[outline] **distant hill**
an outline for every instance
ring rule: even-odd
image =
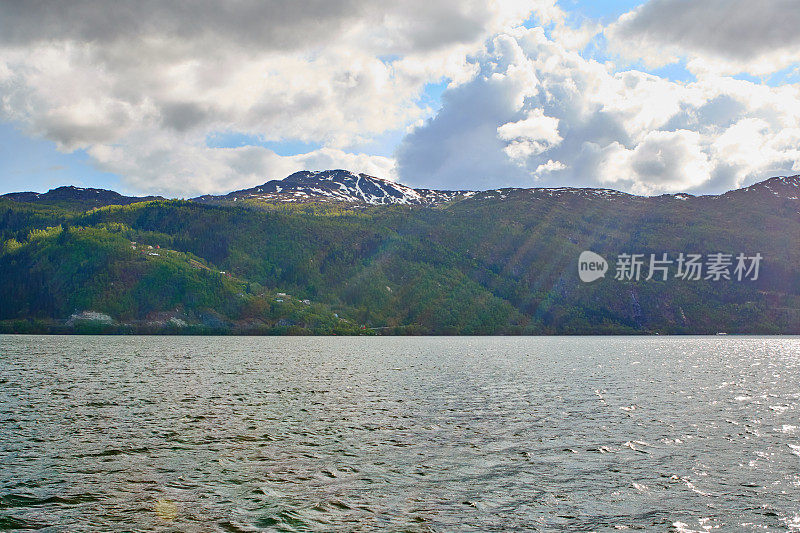
[[[137,202],[164,199],[159,196],[135,197],[124,196],[116,192],[102,189],[88,188],[83,188],[72,186],[62,186],[44,193],[26,192],[19,192],[2,195],[0,199],[6,199],[19,202],[47,205],[65,206],[88,209],[94,207],[100,207],[108,205],[126,205]]]
[[[800,333],[800,177],[778,177],[720,195],[679,194],[643,197],[606,189],[558,188],[506,188],[487,191],[438,191],[412,188],[386,180],[340,170],[298,173],[251,189],[186,201],[125,197],[109,191],[63,187],[43,194],[17,193],[0,197],[0,302],[0,331],[75,331],[205,333],[477,334]],[[758,279],[680,279],[673,275],[646,280],[647,264],[640,279],[613,279],[622,254],[641,254],[643,258],[697,254],[706,258],[718,253],[762,255]],[[609,260],[607,276],[591,283],[580,282],[576,260],[587,249]]]

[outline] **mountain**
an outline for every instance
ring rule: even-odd
[[[17,195],[0,196],[0,331],[57,332],[80,331],[202,333],[548,334],[713,333],[800,334],[800,177],[775,178],[720,195],[679,194],[645,197],[604,189],[499,189],[487,191],[426,191],[343,171],[302,172],[252,189],[189,201],[162,200],[96,207],[66,195],[61,202],[21,201]],[[730,259],[728,278],[681,279],[675,276],[679,254],[698,254],[707,261],[720,252]],[[643,259],[669,257],[671,276],[646,279],[649,265],[643,265],[641,279],[615,279],[624,254],[640,254]],[[608,261],[606,276],[587,284],[578,278],[578,257],[589,250]],[[736,255],[763,257],[757,279],[735,279]]]
[[[385,179],[341,170],[303,171],[294,173],[281,180],[272,180],[255,187],[231,192],[224,195],[204,195],[189,200],[194,202],[219,205],[240,201],[258,202],[271,204],[337,202],[360,205],[399,205],[437,206],[451,201],[472,198],[479,200],[504,199],[511,195],[523,194],[532,199],[575,197],[606,199],[617,198],[652,198],[681,200],[723,198],[752,198],[756,195],[771,196],[788,200],[800,201],[800,176],[777,177],[719,195],[696,196],[684,193],[654,197],[643,197],[605,188],[505,188],[485,191],[417,189]],[[129,197],[110,190],[62,186],[44,193],[17,192],[0,195],[0,198],[18,202],[78,208],[88,208],[112,205],[122,205],[166,199],[160,196]]]
[[[268,204],[341,203],[357,205],[412,205],[432,207],[458,200],[472,199],[477,200],[505,199],[510,196],[522,195],[532,200],[571,197],[580,197],[590,199],[614,199],[618,198],[651,200],[692,200],[699,198],[703,201],[718,198],[728,199],[737,197],[752,198],[756,195],[769,195],[788,200],[797,200],[800,195],[800,176],[777,177],[720,195],[695,196],[687,193],[667,194],[656,197],[638,196],[610,189],[565,187],[557,188],[504,188],[487,191],[416,189],[393,181],[339,169],[320,171],[302,171],[292,174],[281,180],[272,180],[255,187],[236,191],[223,195],[204,195],[190,200],[194,202],[221,205],[242,201],[251,204]]]
[[[744,188],[731,191],[720,196],[723,198],[741,198],[753,201],[755,197],[759,196],[763,198],[774,198],[791,201],[800,206],[800,175],[785,177],[775,177]]]
[[[85,208],[100,207],[108,205],[126,205],[142,201],[163,200],[160,196],[130,197],[109,190],[90,188],[83,188],[72,186],[63,186],[51,190],[45,193],[25,192],[10,193],[0,196],[0,199],[5,199],[17,202],[32,203],[44,205],[70,206],[78,208]]]
[[[344,170],[328,170],[319,172],[303,171],[297,172],[281,180],[273,180],[253,188],[237,191],[221,196],[207,195],[192,199],[197,202],[212,203],[247,200],[272,203],[345,202],[359,204],[382,205],[397,204],[433,206],[467,194],[467,191],[445,191],[425,189],[414,189],[398,183],[364,174],[357,174]]]

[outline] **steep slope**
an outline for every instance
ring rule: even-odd
[[[358,325],[340,318],[329,307],[319,303],[304,302],[234,277],[192,254],[128,239],[136,232],[119,224],[71,228],[53,227],[31,233],[26,242],[5,241],[0,254],[0,270],[5,274],[0,288],[0,301],[8,303],[0,306],[0,332],[69,332],[75,329],[86,332],[161,333],[348,333],[359,333]],[[165,235],[138,233],[136,237],[164,242]]]

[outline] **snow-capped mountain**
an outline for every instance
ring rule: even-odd
[[[282,180],[272,180],[253,188],[236,191],[221,196],[205,195],[192,200],[207,203],[254,200],[272,203],[341,202],[356,204],[387,205],[392,204],[435,206],[456,199],[487,200],[513,198],[528,198],[532,200],[542,200],[564,198],[588,198],[610,200],[645,200],[652,197],[634,195],[610,189],[565,187],[557,188],[505,188],[484,191],[417,189],[392,181],[364,174],[356,174],[346,170],[302,171],[294,173]],[[800,176],[772,178],[741,189],[734,190],[721,195],[699,196],[683,193],[662,195],[654,198],[662,200],[702,200],[743,195],[750,197],[754,194],[773,196],[796,201],[800,195]]]
[[[252,188],[233,192],[223,196],[206,195],[194,199],[195,201],[212,202],[221,200],[236,201],[246,199],[277,203],[286,202],[336,201],[377,205],[396,204],[421,205],[432,206],[469,193],[465,191],[445,191],[426,189],[416,189],[397,183],[365,174],[357,174],[344,170],[326,170],[317,172],[303,171],[294,173],[282,180],[273,180]]]

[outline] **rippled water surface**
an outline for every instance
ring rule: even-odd
[[[656,531],[800,531],[800,338],[681,337],[595,338],[330,338],[102,337],[0,336],[0,529],[42,528],[53,531],[373,531],[601,531],[625,529]]]

